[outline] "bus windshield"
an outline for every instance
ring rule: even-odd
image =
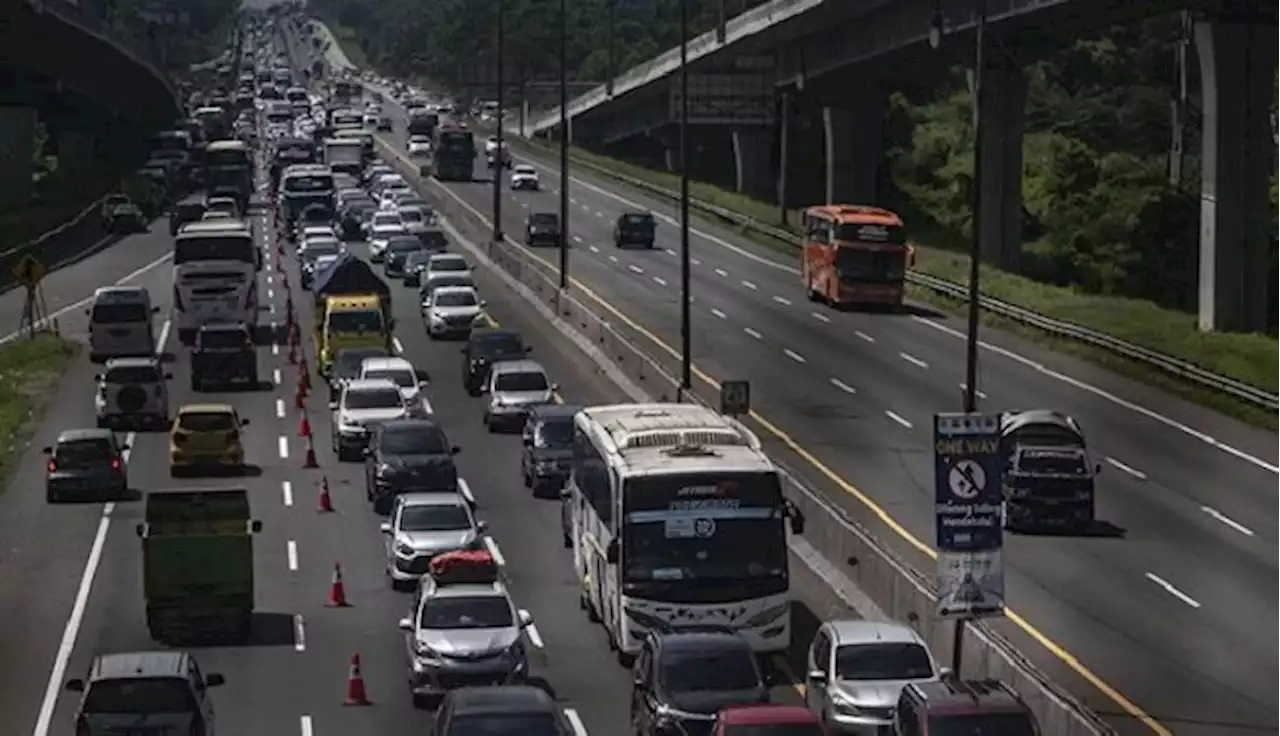
[[[702,583],[765,580],[785,580],[787,552],[780,483],[776,473],[732,473],[649,475],[625,480],[623,490],[623,573],[626,582],[698,581]]]
[[[225,236],[182,235],[175,241],[174,264],[179,265],[191,262],[225,260],[236,261],[247,264],[256,265],[253,241],[251,237],[238,235]]]
[[[309,174],[307,175],[295,175],[287,177],[284,182],[284,190],[289,193],[312,193],[332,190],[334,186],[332,174]]]
[[[905,277],[906,257],[902,250],[873,250],[845,244],[838,246],[835,257],[835,267],[841,278],[849,280],[876,281],[882,280],[891,282],[900,281]]]
[[[241,167],[248,168],[251,163],[247,149],[205,150],[204,159],[207,166],[212,167]]]
[[[329,331],[335,333],[381,333],[383,326],[382,314],[379,310],[353,310],[331,311],[328,318]]]

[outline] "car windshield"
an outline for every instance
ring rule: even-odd
[[[470,270],[467,264],[462,258],[434,258],[430,263],[430,267],[432,271],[441,272],[457,272]]]
[[[626,214],[623,219],[624,226],[632,228],[649,228],[654,225],[654,221],[651,215],[643,214]]]
[[[437,630],[448,629],[503,628],[514,625],[513,615],[510,604],[505,597],[490,595],[479,595],[475,596],[453,596],[432,598],[425,603],[421,613],[420,628]]]
[[[740,649],[725,647],[701,651],[691,649],[668,651],[663,654],[659,675],[662,685],[671,694],[704,691],[748,690],[760,687],[760,678],[751,652],[745,648]]]
[[[422,250],[418,250],[407,254],[405,262],[406,266],[416,267],[425,265],[429,259],[429,254]]]
[[[227,431],[236,428],[236,422],[233,414],[226,412],[182,412],[178,418],[178,426],[182,429],[189,431],[196,432]]]
[[[837,679],[847,681],[919,680],[933,677],[932,663],[925,648],[915,643],[892,643],[878,642],[874,643],[840,646],[836,649],[834,666]]]
[[[499,391],[542,391],[548,389],[548,384],[544,373],[533,371],[501,373],[495,378],[495,388]]]
[[[104,438],[93,438],[68,441],[59,443],[55,449],[55,457],[58,461],[70,464],[100,462],[108,460],[114,455],[110,442]]]
[[[431,278],[425,291],[430,292],[443,287],[457,287],[462,286],[471,287],[475,286],[473,279],[468,275],[464,274],[444,276],[436,275]]]
[[[517,174],[528,175],[536,174],[535,170],[532,166],[524,165],[519,165],[514,168],[513,172]]]
[[[402,220],[398,214],[376,214],[373,218],[373,226],[376,228],[402,228]]]
[[[371,309],[369,310],[353,310],[331,311],[328,317],[329,330],[334,333],[380,333],[383,328],[383,321],[381,311]]]
[[[491,358],[501,356],[517,356],[524,355],[525,351],[522,341],[518,334],[506,332],[492,332],[473,335],[470,352],[475,357]]]
[[[186,681],[178,678],[137,678],[128,677],[119,679],[99,680],[90,685],[81,710],[86,714],[124,714],[134,716],[162,713],[193,713],[198,709],[191,690]]]
[[[428,230],[419,234],[419,239],[425,248],[434,251],[445,250],[448,246],[448,242],[447,238],[443,232],[438,230]]]
[[[735,725],[729,726],[723,731],[723,736],[824,736],[823,731],[819,723],[815,720],[808,723],[768,723]]]
[[[398,390],[391,389],[374,388],[346,392],[345,403],[346,408],[359,410],[368,409],[390,409],[403,407],[403,400]]]
[[[558,215],[551,213],[536,213],[529,216],[529,225],[537,227],[557,227],[559,220]]]
[[[305,253],[308,257],[318,257],[322,255],[337,255],[341,250],[341,243],[335,239],[323,238],[316,238],[307,240],[304,247]]]
[[[423,223],[425,219],[421,211],[413,208],[400,210],[399,214],[404,222],[408,223],[417,224]]]
[[[422,244],[417,238],[409,237],[395,238],[390,241],[388,245],[388,251],[395,254],[402,255],[422,249]]]
[[[554,716],[547,713],[524,713],[502,712],[504,713],[463,714],[451,720],[451,732],[473,736],[558,736],[563,733]]]
[[[203,349],[237,349],[242,348],[249,344],[248,335],[242,330],[218,329],[214,330],[206,329],[198,332],[198,346]]]
[[[467,511],[460,505],[411,505],[402,508],[399,525],[400,530],[409,532],[422,531],[459,531],[471,529],[471,521]]]
[[[573,436],[573,421],[567,420],[545,421],[539,426],[536,433],[535,441],[536,447],[554,449],[563,449],[571,447]]]
[[[93,307],[91,317],[91,322],[96,323],[115,324],[137,322],[149,322],[151,318],[151,313],[144,304],[133,303],[135,304],[98,304]]]
[[[404,369],[377,369],[365,371],[362,378],[371,379],[387,379],[391,380],[403,389],[417,386],[417,380],[416,376],[412,370]]]
[[[121,384],[155,383],[161,380],[161,373],[157,366],[113,366],[108,369],[105,378],[106,383]]]
[[[384,452],[393,455],[443,455],[448,453],[448,444],[444,433],[437,427],[430,425],[421,425],[409,427],[387,427],[381,439],[381,447]]]
[[[437,294],[435,298],[435,305],[445,307],[463,307],[476,306],[477,302],[475,294],[469,291],[452,291]]]

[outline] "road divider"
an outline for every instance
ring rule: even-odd
[[[453,223],[486,233],[492,226],[487,218],[437,181],[421,179],[415,166],[379,138],[378,143],[391,163],[410,181],[428,183],[444,217],[443,226],[453,239],[496,274],[595,362],[599,369],[635,401],[671,400],[680,394],[678,379],[679,353],[584,285],[574,281],[572,293],[559,291],[557,268],[514,241],[478,244],[470,241]],[[788,472],[787,495],[809,519],[804,538],[791,538],[792,550],[864,618],[906,621],[918,629],[942,661],[951,659],[952,624],[934,619],[936,599],[932,578],[914,569],[838,506],[804,482],[775,453],[775,461]],[[1115,733],[1106,723],[1036,667],[1005,638],[987,624],[970,625],[971,635],[964,640],[964,676],[997,678],[1016,688],[1034,711],[1046,736],[1074,736]],[[865,495],[763,416],[753,413],[751,419],[797,458],[856,499],[909,544],[930,558],[937,554]],[[1015,612],[1010,610],[1007,618],[1131,716],[1162,736],[1170,736],[1168,730]],[[715,406],[720,382],[694,366],[698,385],[687,398]],[[644,342],[658,347],[656,358],[636,346]]]

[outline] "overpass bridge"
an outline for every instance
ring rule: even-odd
[[[59,167],[68,167],[73,175],[77,168],[93,166],[95,160],[129,153],[135,147],[140,151],[151,131],[170,124],[183,110],[176,91],[144,46],[109,27],[104,0],[8,0],[0,17],[0,205],[25,205],[31,197],[35,130],[38,122],[45,124],[59,153]]]
[[[875,202],[883,153],[882,128],[888,94],[894,83],[931,77],[957,62],[972,66],[979,0],[771,0],[688,42],[691,174],[699,176],[698,167],[717,168],[731,150],[737,189],[792,205],[815,202]],[[1276,4],[1262,0],[1189,0],[1179,6],[1160,0],[985,0],[987,42],[980,113],[983,119],[980,230],[984,261],[1016,272],[1022,247],[1022,142],[1026,81],[1023,69],[1038,51],[1095,27],[1134,21],[1154,13],[1185,9],[1195,11],[1194,40],[1202,83],[1201,198],[1199,265],[1199,319],[1202,329],[1261,330],[1267,328],[1270,268],[1268,178],[1276,157],[1269,116],[1277,53]],[[567,136],[584,145],[624,145],[665,156],[671,169],[680,107],[679,52],[678,46],[569,101]],[[558,105],[530,122],[532,135],[560,136],[561,112]]]

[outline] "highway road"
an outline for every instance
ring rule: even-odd
[[[156,647],[146,632],[142,600],[140,544],[134,533],[144,493],[170,488],[245,484],[263,529],[256,542],[257,612],[251,644],[195,650],[204,669],[225,673],[229,684],[214,693],[221,733],[234,735],[389,736],[428,733],[431,714],[413,710],[406,682],[402,635],[395,622],[408,611],[409,597],[386,586],[379,520],[364,502],[362,465],[336,462],[326,441],[331,428],[321,388],[308,401],[320,469],[303,470],[304,441],[296,436],[298,413],[294,407],[297,373],[283,345],[263,345],[259,350],[261,390],[197,395],[190,390],[188,353],[171,339],[160,349],[173,354],[172,406],[210,400],[230,402],[247,419],[250,472],[244,478],[172,480],[168,473],[166,434],[131,434],[128,467],[135,498],[117,503],[47,506],[41,497],[43,459],[38,450],[64,428],[92,426],[92,367],[83,356],[68,370],[22,457],[18,474],[0,500],[0,523],[5,542],[0,554],[0,646],[7,663],[0,671],[0,709],[5,715],[4,733],[44,736],[72,731],[75,697],[61,690],[63,680],[81,675],[94,654]],[[578,736],[622,734],[628,730],[629,675],[609,652],[603,630],[585,624],[567,553],[560,543],[558,502],[533,499],[519,479],[519,438],[487,434],[480,420],[482,404],[461,390],[459,344],[430,341],[422,330],[413,291],[396,287],[397,350],[433,379],[427,397],[454,444],[461,445],[460,470],[485,519],[517,604],[533,613],[533,675],[562,701]],[[172,246],[163,219],[147,234],[134,236],[78,265],[51,275],[47,287],[66,311],[59,318],[64,335],[83,339],[86,318],[76,305],[97,285],[122,280],[145,286],[167,314],[173,283],[165,255]],[[570,403],[612,403],[624,397],[602,377],[575,358],[569,342],[545,324],[532,322],[518,300],[481,272],[491,320],[521,330]],[[819,580],[793,559],[797,640],[804,646],[818,619],[851,615]],[[289,282],[306,336],[311,318],[297,287],[296,264],[287,258],[284,271],[263,271],[264,322],[283,320]],[[341,706],[349,656],[359,652],[373,707],[349,708]],[[334,610],[324,605],[334,564],[341,564],[351,608]],[[337,512],[328,515],[315,510],[320,479],[329,480]],[[275,240],[269,222],[255,215],[255,229],[274,266]],[[782,684],[774,698],[795,701],[796,689]],[[0,304],[7,314],[14,295],[3,295]]]
[[[984,411],[1046,407],[1070,412],[1081,421],[1105,470],[1099,481],[1097,529],[1085,536],[1011,536],[1005,543],[1011,620],[1001,627],[1035,662],[1127,733],[1242,734],[1276,730],[1277,714],[1277,460],[1276,437],[1101,369],[998,332],[986,330],[981,357],[981,404]],[[964,363],[963,325],[918,305],[899,314],[845,313],[810,304],[801,289],[796,264],[709,222],[694,220],[691,247],[695,363],[702,377],[750,379],[763,433],[781,459],[830,495],[925,571],[933,567],[927,551],[933,534],[931,427],[934,412],[959,409]],[[578,294],[600,300],[641,326],[653,354],[679,345],[679,232],[670,206],[588,174],[575,174],[571,183],[571,271]],[[555,163],[516,155],[517,162],[532,163],[542,175],[543,192],[504,193],[503,226],[508,237],[521,238],[529,212],[558,212],[559,178]],[[658,247],[652,251],[615,250],[610,237],[615,217],[632,208],[653,210],[659,217]],[[493,204],[489,174],[478,159],[474,183],[429,184],[427,193],[488,219]],[[387,99],[397,129],[383,139],[403,153],[403,110]],[[555,251],[539,254],[554,264]]]

